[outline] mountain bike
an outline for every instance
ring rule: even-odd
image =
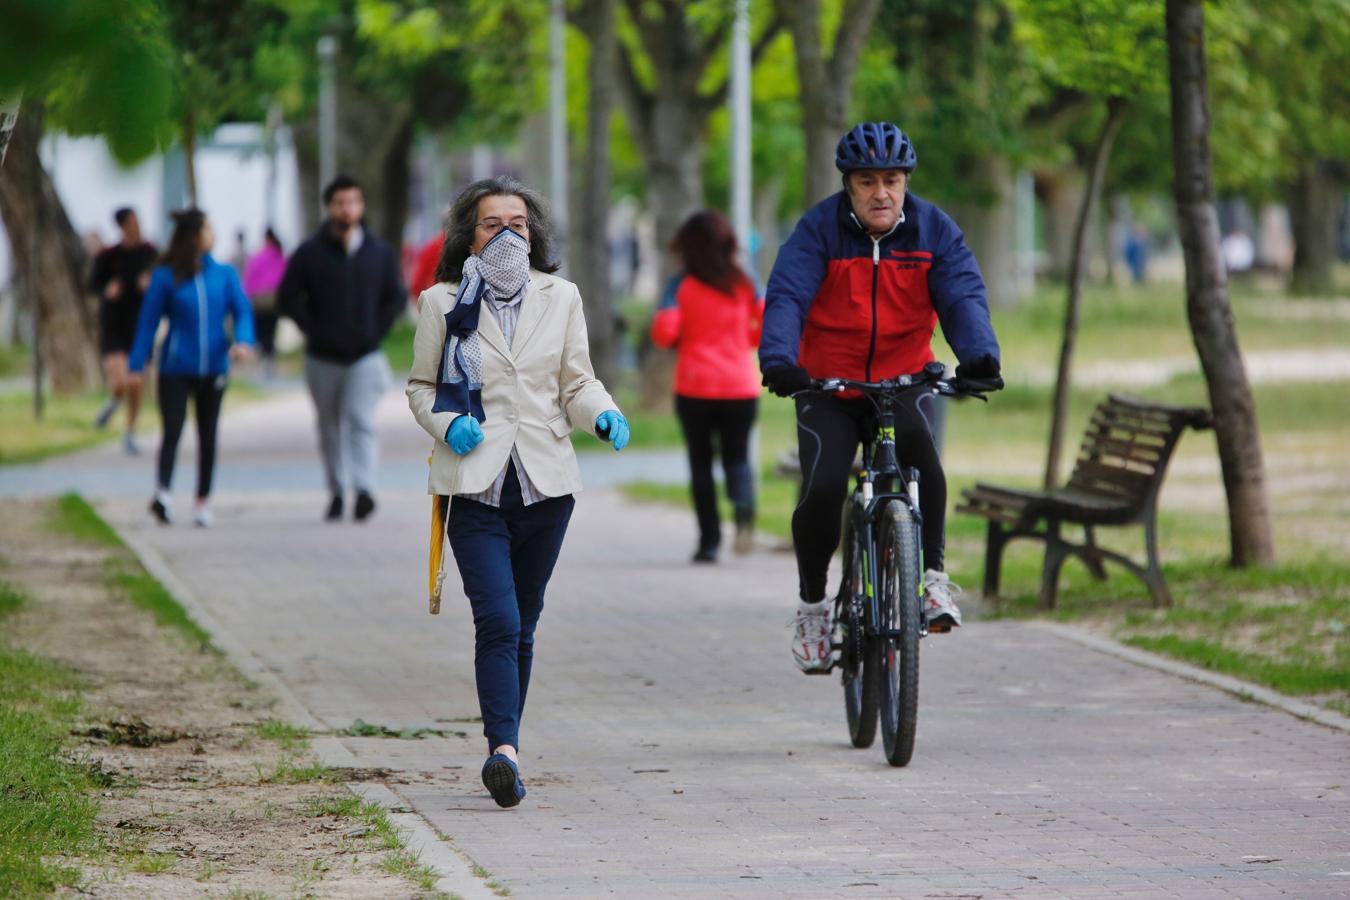
[[[937,395],[984,397],[981,382],[942,378],[945,366],[934,361],[921,373],[878,382],[863,382],[833,378],[813,382],[811,390],[829,393],[853,390],[872,400],[876,410],[875,433],[864,441],[861,470],[844,510],[843,546],[843,576],[835,599],[832,636],[833,668],[840,669],[850,738],[855,748],[871,747],[880,721],[885,757],[892,766],[906,766],[912,757],[916,732],[920,640],[930,632],[922,601],[924,568],[921,559],[921,521],[917,470],[899,466],[895,440],[896,403],[903,394],[919,390]]]

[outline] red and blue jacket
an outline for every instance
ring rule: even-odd
[[[936,206],[907,192],[902,208],[903,218],[891,233],[874,241],[856,219],[843,191],[816,204],[805,214],[779,252],[767,285],[764,321],[759,353],[761,370],[798,364],[816,378],[836,377],[872,381],[918,372],[934,358],[930,344],[935,326],[940,320],[944,336],[960,362],[972,362],[987,354],[999,360],[1000,352],[990,319],[984,280],[958,226]]]

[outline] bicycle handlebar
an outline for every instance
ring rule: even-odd
[[[915,390],[926,389],[945,396],[972,396],[987,402],[986,393],[999,388],[979,379],[949,378],[942,377],[945,370],[941,363],[930,363],[924,372],[911,375],[903,375],[877,382],[866,382],[840,378],[813,379],[809,391],[832,393],[854,390],[873,395],[892,395]]]

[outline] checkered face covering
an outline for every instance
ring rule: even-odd
[[[482,248],[477,256],[470,256],[465,262],[455,306],[446,315],[446,339],[438,378],[437,397],[432,410],[472,414],[482,423],[486,418],[481,403],[482,377],[482,354],[478,320],[484,296],[509,301],[525,289],[529,273],[529,244],[524,238],[509,229],[503,229]]]

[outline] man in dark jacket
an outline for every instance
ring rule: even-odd
[[[113,217],[122,234],[122,240],[100,252],[94,259],[89,289],[99,298],[99,342],[104,374],[111,396],[96,417],[96,426],[105,428],[122,399],[127,402],[127,424],[123,442],[124,451],[131,456],[139,453],[134,434],[143,391],[140,383],[127,378],[128,355],[135,337],[140,308],[157,255],[155,247],[142,239],[137,214],[130,208],[119,208]]]
[[[891,122],[861,123],[840,139],[836,159],[845,188],[809,209],[779,253],[768,283],[760,355],[764,382],[776,395],[789,396],[809,388],[813,379],[834,377],[875,382],[921,371],[934,357],[930,345],[938,321],[959,362],[957,376],[982,379],[986,390],[1000,386],[1000,350],[990,320],[983,278],[958,226],[937,207],[906,192],[917,158],[910,140]],[[793,516],[793,539],[799,567],[800,597],[792,654],[803,672],[828,671],[830,664],[830,610],[825,598],[827,568],[840,539],[841,509],[858,443],[874,428],[869,399],[805,394],[796,399],[802,481],[801,500]],[[945,477],[928,421],[930,396],[911,394],[896,419],[896,443],[901,465],[919,469],[926,613],[931,631],[945,631],[961,623],[954,596],[959,590],[944,573],[943,538],[946,497]]]
[[[320,446],[330,495],[326,518],[332,522],[343,517],[345,474],[350,468],[350,484],[355,493],[354,518],[362,521],[374,511],[374,478],[378,445],[374,419],[378,400],[391,381],[388,362],[379,348],[381,342],[404,309],[406,301],[396,257],[390,246],[363,228],[364,202],[361,186],[349,176],[338,176],[323,191],[328,217],[315,234],[300,245],[290,259],[276,295],[280,311],[294,320],[306,337],[305,374],[316,407]]]

